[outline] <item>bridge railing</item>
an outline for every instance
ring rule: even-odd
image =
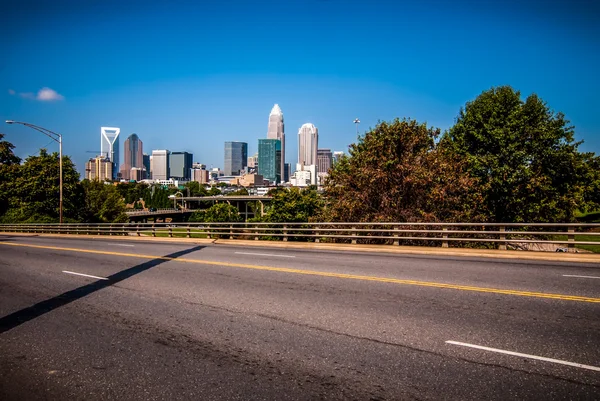
[[[42,234],[88,235],[102,235],[205,238],[314,242],[329,243],[408,245],[449,247],[482,247],[503,249],[546,250],[575,251],[575,246],[600,245],[600,224],[554,223],[336,223],[332,222],[312,223],[167,223],[135,223],[109,223],[89,224],[79,223],[57,224],[0,224],[0,232],[10,232]]]

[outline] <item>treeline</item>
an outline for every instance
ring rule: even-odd
[[[562,113],[554,111],[534,93],[523,100],[519,92],[508,86],[501,86],[484,92],[460,110],[453,127],[442,133],[440,129],[411,119],[381,122],[350,146],[348,156],[342,158],[331,170],[321,195],[315,189],[280,188],[270,191],[273,199],[266,207],[264,216],[260,217],[258,206],[254,204],[256,220],[272,222],[332,221],[369,222],[572,222],[577,213],[600,209],[600,159],[593,153],[580,152],[574,129]],[[58,221],[58,155],[41,151],[39,156],[30,157],[22,163],[12,152],[13,147],[0,136],[0,222],[41,222]],[[179,190],[133,183],[114,185],[86,181],[80,182],[70,158],[64,157],[64,221],[106,222],[126,220],[125,207],[168,208],[174,205],[169,197]],[[233,206],[221,203],[194,214],[191,221],[239,221],[241,217]],[[218,187],[208,189],[193,181],[181,192],[186,196],[205,196],[222,194]],[[243,188],[231,194],[248,194]]]

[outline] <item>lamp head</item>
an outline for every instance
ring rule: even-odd
[[[5,122],[8,124],[12,124],[16,121],[12,120],[6,120]]]

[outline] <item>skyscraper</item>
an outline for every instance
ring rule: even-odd
[[[172,152],[169,157],[169,177],[167,178],[172,178],[178,180],[191,181],[191,171],[193,163],[193,154],[186,152]]]
[[[169,158],[170,152],[167,150],[153,150],[152,153],[151,165],[152,173],[152,180],[167,180],[170,178],[169,171]]]
[[[95,158],[91,159],[86,163],[85,168],[85,178],[89,180],[108,181],[113,179],[113,163],[109,159],[104,156],[100,155]]]
[[[275,104],[270,113],[269,118],[268,128],[267,135],[267,139],[276,139],[280,141],[280,149],[281,157],[279,169],[280,175],[280,179],[283,178],[283,174],[285,167],[285,142],[284,125],[284,121],[283,114],[278,104]],[[259,164],[260,167],[260,161]]]
[[[151,170],[150,155],[144,153],[143,156],[143,164],[145,168],[146,172],[146,178],[151,178]]]
[[[113,176],[112,178],[116,179],[117,172],[119,172],[119,164],[120,160],[119,147],[119,143],[118,139],[120,132],[120,128],[110,127],[101,127],[101,156],[109,159],[113,164],[112,172]]]
[[[240,172],[244,170],[247,165],[248,158],[247,153],[247,143],[243,142],[237,142],[225,142],[224,149],[224,175],[227,176],[236,175],[240,175]]]
[[[330,168],[332,167],[333,155],[330,149],[318,149],[317,154],[317,170],[319,175],[323,175],[327,174]]]
[[[258,173],[264,177],[264,179],[268,180],[277,184],[281,181],[282,172],[281,155],[281,141],[276,139],[259,139],[258,150]]]
[[[298,132],[298,164],[307,166],[312,165],[317,165],[318,134],[318,130],[312,123],[307,123],[302,125]]]
[[[134,133],[127,138],[124,142],[124,162],[120,169],[122,179],[127,180],[131,179],[130,173],[132,168],[144,168],[143,159],[143,144],[139,137]]]

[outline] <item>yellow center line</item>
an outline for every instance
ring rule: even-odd
[[[413,280],[400,279],[381,277],[319,271],[245,264],[209,261],[196,259],[176,258],[162,256],[138,254],[84,249],[26,244],[22,244],[9,242],[0,242],[0,245],[34,248],[106,255],[141,258],[146,259],[156,259],[187,263],[220,266],[267,271],[345,279],[388,283],[406,285],[450,289],[465,291],[510,295],[529,297],[593,303],[600,303],[600,298],[560,294],[482,287]]]

